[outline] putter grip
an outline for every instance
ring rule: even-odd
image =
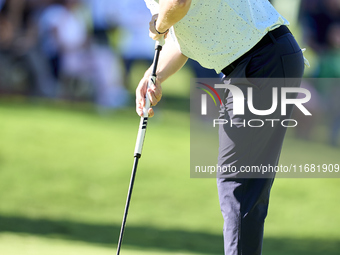
[[[165,44],[165,41],[164,36],[162,37],[158,40],[156,41],[155,48],[157,49],[158,46],[162,46],[161,47]]]
[[[148,111],[150,107],[150,100],[148,94],[146,94],[145,102],[145,106],[143,108],[143,117],[141,117],[138,133],[135,147],[134,156],[136,157],[140,157],[141,155],[143,145],[145,136],[148,118]],[[148,87],[149,89],[150,85],[154,84],[156,79],[156,76],[150,76],[150,78],[148,83]]]
[[[148,95],[146,92],[145,105],[143,108],[143,117],[141,117],[138,133],[135,147],[134,156],[135,157],[139,158],[141,157],[142,149],[144,141],[146,130],[148,118],[148,111],[150,107],[150,100]],[[153,63],[152,72],[152,73],[149,78],[147,89],[149,89],[152,84],[155,84],[156,80],[156,73],[159,56],[161,50],[165,42],[163,36],[160,40],[156,41],[155,46],[155,55]]]

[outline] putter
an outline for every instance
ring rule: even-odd
[[[117,249],[117,255],[119,255],[122,243],[128,212],[134,183],[139,158],[141,157],[142,149],[146,132],[147,123],[148,119],[148,110],[150,107],[150,99],[146,93],[146,98],[145,105],[143,109],[143,117],[141,117],[137,138],[135,147],[134,156],[134,162],[132,170],[128,192],[124,213],[123,219],[122,221],[118,244]],[[164,44],[164,38],[156,41],[155,48],[155,53],[154,57],[153,62],[152,72],[149,78],[148,84],[148,88],[153,84],[155,84],[156,80],[156,73],[160,52]]]

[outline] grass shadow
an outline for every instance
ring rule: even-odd
[[[9,216],[0,216],[0,232],[8,232],[41,236],[51,238],[81,241],[99,245],[110,246],[114,246],[117,244],[120,226],[111,224],[93,224],[62,220],[37,219]],[[127,225],[123,245],[133,246],[142,249],[155,249],[167,251],[175,251],[190,252],[204,254],[223,254],[223,242],[222,235],[181,230],[164,230],[152,227],[144,226],[139,227]],[[263,255],[281,255],[285,254],[294,255],[336,255],[340,254],[340,240],[308,239],[267,238],[266,238],[265,237]]]
[[[36,235],[51,238],[73,240],[82,241],[90,243],[111,246],[116,246],[118,242],[118,238],[120,229],[120,225],[108,224],[97,224],[83,223],[63,220],[33,219],[21,217],[0,216],[0,232],[6,232]],[[223,253],[223,245],[222,236],[197,232],[193,232],[180,230],[162,230],[146,226],[140,227],[127,225],[124,236],[123,245],[138,247],[145,249],[158,249],[172,251],[184,251],[197,252],[205,254],[219,254]]]

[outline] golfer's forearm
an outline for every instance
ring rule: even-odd
[[[157,75],[157,80],[161,83],[163,82],[168,78],[179,70],[181,69],[188,59],[186,56],[181,53],[173,41],[169,38],[168,38],[166,43],[163,47],[162,51],[161,51],[156,73]],[[147,77],[151,74],[151,68],[153,67],[150,67],[145,74],[146,78]]]
[[[156,27],[157,31],[163,32],[170,28],[172,26],[179,21],[186,15],[189,10],[191,4],[191,0],[160,0],[159,3],[159,15],[156,23]]]

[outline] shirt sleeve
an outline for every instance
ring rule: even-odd
[[[148,9],[149,9],[152,15],[159,13],[159,5],[156,1],[152,0],[144,0]]]

